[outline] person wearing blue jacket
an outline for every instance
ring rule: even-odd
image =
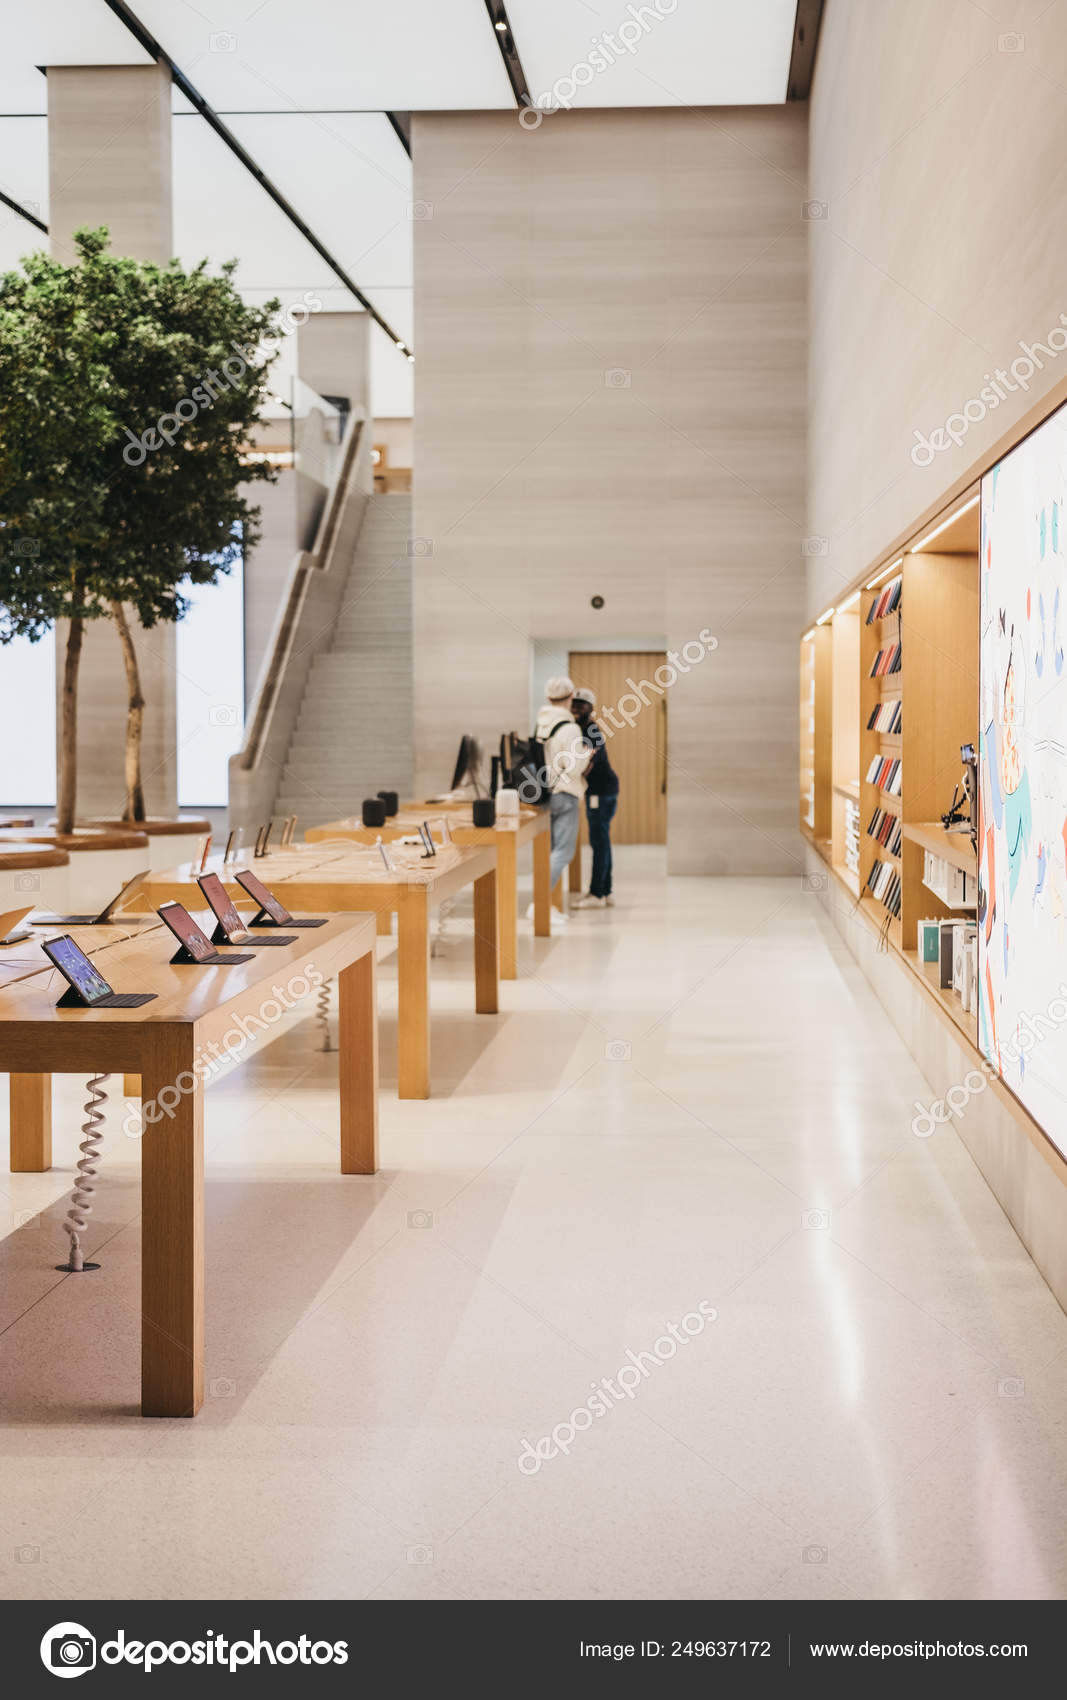
[[[591,689],[582,687],[575,690],[572,705],[572,712],[582,732],[583,742],[594,751],[585,773],[586,784],[585,801],[589,840],[592,851],[592,869],[589,891],[574,902],[573,907],[579,909],[613,907],[611,824],[618,803],[619,779],[608,757],[606,736],[594,718],[595,696]]]

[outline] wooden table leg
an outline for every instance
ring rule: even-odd
[[[398,1097],[426,1099],[429,1095],[429,932],[426,888],[411,887],[402,895],[398,910]]]
[[[544,830],[533,839],[534,923],[534,935],[540,937],[548,937],[551,933],[551,901],[550,878],[551,845],[550,832]]]
[[[44,1172],[52,1167],[52,1121],[51,1098],[52,1079],[50,1074],[11,1074],[9,1078],[10,1140],[10,1168],[12,1172]]]
[[[580,815],[579,822],[579,829],[576,841],[574,854],[569,865],[568,878],[568,888],[571,896],[582,896],[582,821]]]
[[[506,830],[496,834],[497,862],[497,894],[500,978],[511,980],[517,978],[517,836],[514,831]]]
[[[378,1169],[378,1056],[376,956],[370,951],[338,974],[339,1008],[338,1033],[341,1153],[341,1172],[345,1174],[375,1174]]]
[[[376,921],[376,932],[378,936],[391,936],[392,930],[392,912],[387,910],[377,912]]]
[[[475,1008],[478,1013],[496,1014],[498,1010],[497,895],[495,868],[473,882],[474,923]]]
[[[193,1072],[193,1028],[163,1023],[144,1023],[142,1079],[145,1119],[142,1143],[142,1415],[193,1417],[203,1402],[204,1306],[204,1225],[202,1085]]]

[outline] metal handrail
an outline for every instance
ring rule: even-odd
[[[337,471],[317,527],[312,550],[298,550],[291,568],[286,591],[271,635],[241,747],[232,760],[241,771],[251,771],[259,759],[290,659],[310,576],[331,571],[338,524],[352,489],[367,422],[361,409],[350,415],[345,443]]]

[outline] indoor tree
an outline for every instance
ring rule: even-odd
[[[125,819],[144,820],[141,743],[144,701],[130,613],[146,628],[182,617],[188,605],[182,583],[211,583],[257,540],[259,511],[247,502],[241,485],[276,475],[268,462],[242,456],[266,392],[267,371],[278,350],[271,333],[278,301],[255,307],[244,302],[232,284],[236,260],[210,275],[205,262],[188,271],[175,261],[164,267],[112,255],[104,228],[75,233],[76,261],[68,267],[42,251],[24,258],[21,270],[0,276],[0,643],[22,634],[38,640],[55,620],[68,620],[61,703],[57,822],[59,831],[72,831],[76,813],[78,673],[86,621],[105,617],[115,622],[122,649],[128,693]]]

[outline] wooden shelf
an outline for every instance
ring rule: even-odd
[[[860,792],[859,781],[843,783],[835,783],[833,789],[836,794],[854,801],[858,804],[860,799]]]
[[[964,1010],[960,999],[951,989],[942,988],[939,983],[939,970],[937,964],[921,961],[916,950],[903,949],[901,954],[908,966],[922,981],[959,1030],[965,1035],[976,1048],[978,1044],[977,1016],[973,1013]]]
[[[977,878],[977,859],[968,835],[961,833],[950,833],[938,822],[921,822],[917,823],[906,823],[903,828],[903,837],[940,857],[954,867],[975,879]]]

